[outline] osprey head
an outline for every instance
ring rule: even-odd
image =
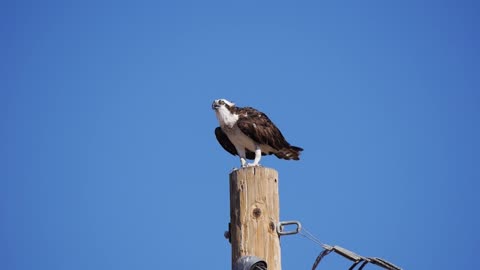
[[[212,104],[212,109],[216,111],[220,109],[218,108],[224,107],[228,109],[229,109],[235,106],[235,104],[225,99],[216,99],[218,100],[214,100],[214,102]]]

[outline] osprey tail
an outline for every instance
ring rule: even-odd
[[[278,150],[276,153],[274,153],[275,156],[281,159],[290,160],[299,160],[300,152],[304,150],[303,149],[299,147],[293,146],[289,146]]]

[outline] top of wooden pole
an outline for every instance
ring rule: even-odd
[[[276,230],[279,219],[278,173],[275,169],[263,167],[246,167],[234,171],[230,173],[230,238],[232,246],[232,267],[238,259],[244,256],[255,256],[264,259],[267,263],[269,270],[281,270],[281,258],[279,237]]]

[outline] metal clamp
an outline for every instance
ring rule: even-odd
[[[238,259],[233,266],[233,270],[267,270],[267,262],[264,260],[255,256],[243,256]]]
[[[279,236],[287,235],[291,235],[299,233],[301,230],[301,223],[298,221],[282,221],[278,223],[276,229]],[[284,231],[283,226],[287,226],[285,225],[296,225],[296,230]]]

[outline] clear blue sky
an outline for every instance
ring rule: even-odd
[[[474,269],[478,263],[480,197],[480,104],[479,7],[476,1],[313,1],[289,3],[278,1],[17,1],[0,4],[0,130],[0,270],[164,269],[230,269],[230,244],[222,237],[229,221],[228,174],[240,161],[220,148],[212,132],[218,124],[210,105],[215,98],[227,98],[242,106],[254,106],[268,114],[292,144],[305,148],[301,162],[278,160],[272,156],[262,159],[262,164],[279,170],[281,215],[282,220],[297,219],[323,242],[342,246],[363,255],[382,257],[406,269]],[[281,238],[283,269],[310,269],[321,248],[299,235]],[[328,256],[318,269],[347,269],[349,264],[335,255]]]

